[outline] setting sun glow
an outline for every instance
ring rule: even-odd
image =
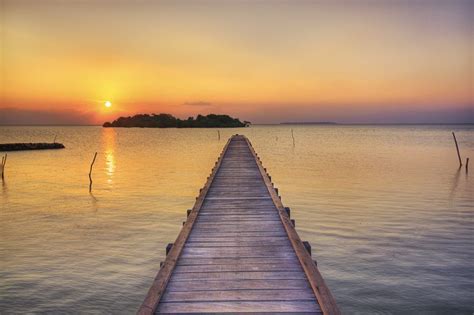
[[[223,113],[256,123],[333,121],[338,122],[470,122],[472,115],[472,0],[430,1],[345,1],[341,0],[301,1],[198,1],[120,1],[112,5],[110,1],[0,0],[0,19],[2,60],[0,64],[0,120],[28,124],[46,123],[102,124],[107,113],[115,117],[146,113],[169,113],[182,118],[200,114]]]

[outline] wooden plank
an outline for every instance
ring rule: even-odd
[[[168,291],[164,296],[162,302],[185,302],[196,301],[200,302],[225,301],[314,301],[314,296],[309,290],[286,289],[284,290],[237,290],[215,291],[205,291],[183,292]]]
[[[295,257],[275,257],[271,258],[259,257],[234,257],[230,258],[220,257],[215,257],[205,258],[201,257],[197,258],[191,258],[181,257],[178,262],[177,266],[185,266],[218,265],[230,265],[235,264],[248,265],[252,265],[252,266],[261,264],[268,265],[274,263],[280,264],[284,267],[287,266],[289,267],[296,264],[298,267],[298,259]]]
[[[291,245],[285,245],[287,246],[273,247],[264,247],[257,250],[252,247],[229,247],[225,248],[217,247],[201,248],[197,248],[185,246],[182,252],[183,257],[227,257],[237,257],[235,256],[244,257],[294,257],[294,254],[291,250]]]
[[[248,243],[250,247],[255,243],[259,243],[279,241],[289,241],[285,234],[281,236],[266,236],[261,238],[257,238],[253,236],[240,236],[230,239],[225,237],[221,237],[201,236],[202,237],[194,236],[190,236],[188,239],[187,244],[198,243],[230,243],[228,244],[234,243],[243,244]]]
[[[306,279],[305,274],[299,270],[297,271],[252,271],[230,272],[219,271],[215,272],[199,272],[193,273],[189,272],[183,273],[177,271],[173,273],[171,280],[174,281],[205,280],[251,280],[256,279],[267,280],[272,279],[289,280]]]
[[[220,228],[230,228],[239,227],[237,228],[246,227],[282,227],[280,221],[274,220],[246,220],[242,221],[242,220],[233,221],[229,220],[228,222],[222,221],[202,221],[198,220],[195,224],[195,229]]]
[[[262,247],[277,246],[275,247],[291,246],[290,240],[283,238],[269,240],[266,238],[258,242],[255,240],[249,240],[243,241],[232,239],[234,240],[222,239],[214,239],[214,241],[210,241],[196,240],[191,241],[188,239],[186,246],[195,248],[200,247],[206,248],[209,247],[257,247],[255,250]]]
[[[204,234],[206,233],[223,234],[240,233],[238,232],[245,233],[263,233],[267,232],[268,234],[280,232],[284,232],[283,227],[279,226],[264,226],[259,229],[258,226],[250,225],[235,225],[231,226],[225,227],[220,226],[200,228],[199,230],[196,230],[196,233]]]
[[[247,197],[241,196],[243,197],[236,196],[234,197],[210,197],[206,199],[209,200],[221,200],[226,201],[239,200],[271,200],[271,197],[264,196],[262,197]]]
[[[175,272],[183,273],[190,272],[235,272],[258,271],[303,271],[300,265],[295,263],[295,261],[291,261],[291,263],[278,263],[270,261],[266,263],[242,264],[234,262],[235,263],[227,264],[191,265],[179,265],[175,268]]]
[[[240,302],[168,302],[160,303],[158,311],[161,313],[182,313],[209,312],[213,313],[220,312],[304,312],[312,311],[317,314],[321,311],[314,301],[267,301],[263,302],[249,301],[242,301]]]
[[[205,215],[201,213],[197,221],[198,222],[226,222],[233,223],[231,222],[256,221],[278,221],[280,220],[278,215],[274,213],[262,214],[247,214],[243,215],[231,214],[220,213],[219,215]]]
[[[278,231],[284,229],[278,221],[270,221],[259,224],[259,222],[249,221],[247,222],[237,222],[233,224],[224,224],[221,222],[204,222],[196,223],[196,228],[202,231],[221,231],[230,232],[234,231],[238,232],[240,231],[244,232],[247,231]]]
[[[276,289],[310,289],[309,282],[305,279],[292,280],[270,279],[265,280],[259,279],[251,279],[249,280],[199,280],[177,281],[170,281],[168,284],[168,291],[199,291],[205,289],[209,291],[222,290],[236,290],[259,289],[271,290]]]
[[[191,233],[191,237],[195,236],[198,237],[218,237],[227,238],[232,237],[236,238],[241,236],[242,237],[247,237],[251,236],[257,238],[270,237],[286,236],[285,231],[246,231],[238,232],[240,231],[228,232],[221,232],[217,231],[217,232],[204,231],[200,230],[201,231],[194,231]]]

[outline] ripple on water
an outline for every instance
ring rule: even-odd
[[[315,259],[344,313],[472,314],[474,297],[473,238],[473,186],[470,175],[456,169],[457,158],[453,151],[451,126],[253,126],[244,130],[220,130],[222,140],[237,132],[248,135],[280,190],[284,205],[290,206],[301,238],[311,242]],[[174,241],[186,216],[224,144],[216,139],[215,130],[186,130],[104,129],[96,127],[0,127],[0,142],[38,141],[58,135],[66,145],[66,150],[51,152],[14,152],[10,154],[7,179],[0,191],[0,310],[9,313],[61,313],[72,312],[94,314],[131,314],[140,305],[163,259],[166,244]],[[474,129],[470,127],[455,128],[464,156],[474,156]],[[99,152],[94,171],[93,195],[88,194],[88,167],[94,151]],[[296,145],[293,149],[290,128],[294,129]]]

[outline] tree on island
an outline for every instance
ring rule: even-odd
[[[124,117],[120,117],[112,122],[107,122],[103,124],[103,127],[124,127],[128,128],[132,127],[149,128],[227,128],[246,127],[251,123],[247,121],[243,122],[236,118],[233,118],[227,115],[222,115],[210,114],[206,116],[200,115],[196,116],[196,118],[190,117],[186,120],[182,120],[171,115],[172,114],[139,114],[134,116]]]

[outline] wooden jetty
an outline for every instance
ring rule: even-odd
[[[188,211],[188,217],[174,244],[168,244],[167,256],[137,314],[172,313],[272,313],[341,314],[312,257],[309,244],[301,241],[289,216],[290,210],[284,207],[276,189],[248,139],[241,135],[234,135],[228,141],[192,209]]]

